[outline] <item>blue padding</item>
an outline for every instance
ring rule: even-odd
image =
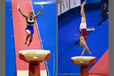
[[[16,61],[15,57],[16,59],[15,55],[15,51],[14,38],[13,27],[12,14],[11,1],[10,0],[6,0],[6,76],[16,76]]]

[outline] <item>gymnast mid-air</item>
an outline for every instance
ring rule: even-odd
[[[25,15],[20,9],[19,5],[18,4],[17,8],[23,17],[25,17],[26,21],[26,26],[25,30],[26,34],[25,45],[26,45],[29,38],[29,42],[27,46],[29,46],[31,43],[33,38],[34,30],[34,25],[36,18],[40,15],[43,10],[43,6],[41,6],[41,10],[37,13],[38,14],[34,16],[33,12],[29,12],[29,16]]]
[[[81,33],[80,37],[80,41],[78,43],[79,46],[83,46],[83,50],[81,55],[81,57],[84,53],[86,49],[88,53],[91,54],[91,53],[87,45],[86,45],[87,31],[90,30],[88,31],[92,30],[91,31],[96,29],[92,28],[87,28],[86,19],[85,12],[84,11],[84,7],[86,3],[86,1],[84,1],[81,5],[81,13],[80,11],[81,15],[81,19],[80,30]]]

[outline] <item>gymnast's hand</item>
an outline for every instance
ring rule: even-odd
[[[43,8],[43,5],[41,5],[41,8]]]
[[[18,3],[17,8],[19,11],[20,9],[19,4]]]
[[[95,30],[94,26],[93,28],[87,28],[87,31],[94,31]]]
[[[91,27],[91,30],[95,30],[94,26],[92,29]]]

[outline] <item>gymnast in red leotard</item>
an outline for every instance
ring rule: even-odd
[[[94,30],[94,28],[88,29],[87,28],[86,23],[86,19],[85,15],[84,8],[86,2],[84,1],[81,5],[81,18],[80,31],[81,31],[80,40],[78,43],[79,46],[83,46],[83,50],[81,55],[81,57],[84,53],[86,49],[88,53],[91,54],[91,52],[89,50],[88,46],[86,45],[87,31],[88,30]]]

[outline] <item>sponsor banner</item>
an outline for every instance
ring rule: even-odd
[[[81,5],[81,0],[70,0],[70,9],[77,7]]]
[[[70,8],[70,0],[61,0],[61,13],[63,13],[69,10]]]
[[[60,3],[58,3],[58,17],[61,13],[61,10]]]

